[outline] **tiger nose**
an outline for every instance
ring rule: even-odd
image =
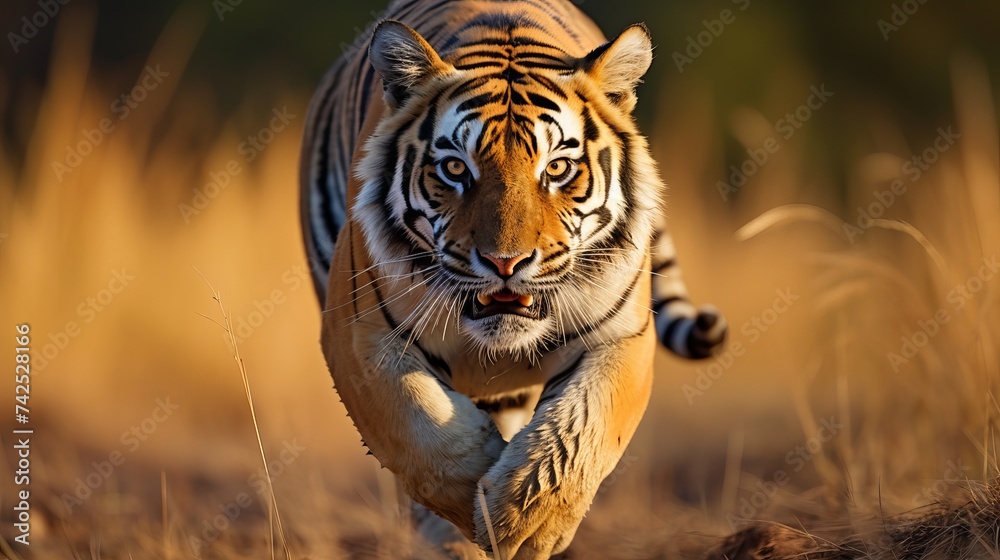
[[[493,253],[478,253],[481,257],[493,265],[498,275],[503,279],[507,279],[514,275],[517,270],[527,264],[534,253],[523,253],[510,257],[499,256]]]

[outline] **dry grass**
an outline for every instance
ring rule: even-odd
[[[261,452],[266,454],[291,558],[434,558],[410,532],[391,478],[366,456],[328,378],[318,346],[318,312],[304,272],[296,215],[297,150],[308,91],[290,93],[286,105],[299,117],[188,224],[176,208],[232,160],[246,131],[226,122],[217,138],[205,139],[205,122],[217,122],[200,92],[168,80],[60,183],[50,165],[108,114],[109,93],[87,76],[90,27],[77,21],[58,30],[50,81],[23,167],[0,149],[0,271],[0,324],[32,323],[37,353],[72,320],[81,328],[33,378],[33,545],[15,553],[33,558],[266,558],[285,554],[269,544],[269,490],[258,494]],[[838,216],[855,219],[833,199],[834,169],[806,167],[805,138],[824,131],[807,126],[727,204],[711,186],[723,175],[721,139],[713,136],[709,90],[681,84],[646,99],[665,99],[649,135],[672,188],[669,212],[692,293],[725,309],[743,353],[716,365],[722,375],[690,402],[684,391],[710,367],[661,356],[651,408],[625,459],[599,495],[568,554],[569,558],[700,558],[746,521],[781,522],[792,529],[750,529],[724,545],[749,550],[774,538],[803,558],[878,558],[997,557],[997,488],[985,486],[997,476],[999,280],[990,278],[960,308],[948,294],[1000,251],[1000,174],[997,123],[989,82],[975,59],[955,59],[956,129],[963,137],[916,181],[908,182],[901,165],[929,143],[906,144],[889,124],[873,124],[865,141],[874,147],[847,170],[850,209],[867,204],[896,177],[907,180],[908,191],[853,244],[846,239]],[[214,303],[192,266],[204,272],[225,295],[255,397],[256,423],[249,419],[224,337],[198,314],[212,314]],[[733,118],[732,135],[752,147],[767,133],[767,115],[784,112],[787,99]],[[942,309],[949,318],[908,363],[894,369],[887,355]],[[191,46],[169,28],[149,60],[180,72]],[[123,267],[136,278],[99,313],[82,315],[78,310]],[[163,397],[180,406],[133,450],[122,434],[144,421]],[[63,502],[117,449],[126,458],[71,511]],[[772,308],[776,290],[788,289],[799,298],[756,338],[749,324]],[[245,338],[239,324],[276,291],[281,296],[269,316]],[[10,448],[4,444],[3,496],[11,495]],[[786,90],[805,91],[809,79],[786,71]],[[11,541],[11,511],[5,499],[0,534]],[[839,426],[827,441],[810,446],[831,422]],[[955,506],[944,510],[916,509],[939,500]],[[214,534],[210,523],[236,511]],[[780,470],[787,480],[766,492]]]
[[[751,560],[764,558],[778,560],[810,559],[815,560],[846,560],[863,558],[874,560],[925,559],[979,559],[996,558],[1000,553],[1000,485],[975,485],[969,492],[969,500],[963,504],[935,503],[903,515],[856,520],[849,528],[832,528],[801,530],[778,524],[757,524],[727,538],[708,554],[710,560]]]
[[[221,293],[212,287],[206,278],[213,294],[213,298],[218,304],[223,321],[221,324],[216,322],[224,331],[228,337],[231,349],[240,374],[260,453],[262,469],[264,474],[263,479],[266,484],[268,503],[269,539],[268,547],[273,560],[275,547],[274,536],[276,530],[280,539],[282,550],[286,558],[290,557],[287,543],[273,486],[273,479],[260,433],[260,429],[253,401],[252,390],[244,361],[240,354],[238,338],[230,314],[226,312]],[[166,511],[166,498],[164,489],[162,517],[165,525],[167,516]],[[164,536],[168,531],[164,530]]]

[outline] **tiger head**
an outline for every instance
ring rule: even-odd
[[[460,330],[488,354],[520,356],[587,334],[612,318],[641,278],[662,188],[645,140],[637,131],[631,114],[636,102],[635,89],[651,63],[652,47],[646,27],[637,24],[584,57],[573,57],[526,29],[482,31],[473,39],[453,38],[440,54],[416,31],[396,21],[385,21],[376,27],[368,55],[384,86],[386,113],[367,144],[357,173],[363,184],[354,208],[362,226],[369,251],[387,278],[419,278],[421,296],[410,319],[415,323],[426,314],[460,315]]]

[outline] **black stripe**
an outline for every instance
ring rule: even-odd
[[[420,173],[417,177],[417,185],[421,196],[430,209],[435,211],[442,205],[429,191],[426,184],[426,180],[428,176],[436,180],[443,182],[436,172],[432,172],[428,174]],[[409,159],[412,151],[412,155],[415,160],[415,148],[410,146],[408,150],[408,158],[407,162],[410,166],[412,171],[413,161]],[[425,153],[424,160],[422,164],[424,167],[431,165],[432,161],[430,160],[429,155]],[[437,216],[427,216],[428,220],[433,224],[437,220]]]
[[[629,247],[638,248],[632,238],[630,227],[630,216],[626,216],[626,218],[618,222],[607,236],[602,239],[594,245],[593,250],[608,249],[621,249]]]
[[[499,79],[503,80],[509,83],[525,84],[526,75],[512,67],[508,67],[499,74]]]
[[[419,210],[413,208],[409,208],[404,213],[402,220],[408,231],[416,237],[425,243],[427,247],[433,248],[435,245],[432,239],[427,238],[426,235],[417,228],[417,223],[420,218],[428,219],[425,213]]]
[[[604,193],[604,200],[601,206],[606,206],[609,200],[614,178],[612,167],[611,152],[610,148],[606,147],[601,149],[598,155],[598,159],[599,165],[605,178]],[[624,192],[625,183],[624,178],[620,183],[620,187]],[[626,200],[626,207],[629,207],[628,196],[624,193]]]
[[[498,67],[502,68],[507,66],[507,63],[503,62],[482,62],[478,63],[475,63],[463,65],[456,65],[455,68],[459,70],[475,70],[485,68],[494,67]]]
[[[374,84],[377,74],[373,66],[367,63],[363,83],[362,97],[358,109],[358,114],[363,115],[367,114],[371,101],[372,92],[374,88]],[[363,119],[361,119],[355,132],[355,138],[360,134],[363,123]],[[351,143],[353,148],[354,142]]]
[[[631,334],[620,337],[617,341],[624,341],[632,339],[637,338],[643,335],[650,326],[650,322],[654,320],[651,315],[647,319],[642,328],[635,332]],[[654,329],[655,331],[655,324]]]
[[[458,138],[458,134],[468,122],[480,119],[481,113],[477,111],[467,114],[457,125],[452,134],[452,141],[458,146],[464,146],[465,142],[465,138],[461,139]],[[463,151],[460,148],[459,151]]]
[[[439,215],[440,221],[435,224],[434,233],[435,243],[439,242],[440,238],[448,229],[455,217],[446,211]]]
[[[391,332],[395,331],[400,326],[392,316],[386,305],[376,278],[375,278],[370,271],[367,275],[372,281],[373,288],[372,289],[375,296],[380,311],[384,319],[389,326]]]
[[[350,254],[352,281],[352,290],[354,317],[359,316],[358,300],[359,298],[357,280],[358,276],[356,272],[357,267],[355,259],[355,255],[353,241],[353,235],[352,230],[348,229],[348,241],[350,250]]]
[[[499,398],[485,398],[474,401],[477,408],[488,413],[494,414],[511,408],[522,408],[526,402],[528,397],[527,392],[512,396],[503,396]]]
[[[658,265],[653,268],[651,272],[660,273],[669,268],[673,267],[677,264],[675,258],[671,258]]]
[[[557,146],[557,149],[572,149],[579,148],[580,144],[579,140],[572,138],[561,140]]]
[[[694,336],[688,336],[686,343],[688,354],[691,358],[703,358],[711,355],[711,351],[714,345],[711,341],[702,340],[698,339]],[[694,329],[692,329],[692,333],[694,333]]]
[[[517,13],[498,11],[490,11],[480,13],[467,22],[455,33],[458,35],[465,31],[476,28],[485,28],[493,30],[504,31],[511,35],[515,30],[530,29],[544,31],[545,27],[526,16],[523,12]]]
[[[557,71],[570,69],[565,64],[557,65],[536,62],[516,60],[516,65],[520,67],[534,69],[550,70]]]
[[[675,351],[680,350],[672,347],[672,342],[674,333],[685,320],[691,321],[691,319],[684,317],[680,317],[673,320],[668,326],[664,334],[661,338],[661,342],[670,349]]]
[[[687,299],[683,297],[679,296],[673,296],[660,300],[655,300],[653,304],[653,311],[658,314],[666,307],[675,302],[682,301],[687,301]]]
[[[531,37],[524,35],[517,35],[512,37],[493,38],[489,37],[470,41],[454,48],[468,48],[480,46],[504,46],[527,47],[536,47],[554,50],[562,52],[562,49],[552,44],[539,41]],[[444,51],[451,49],[461,40],[457,32],[442,46],[441,50]]]
[[[579,45],[580,41],[580,37],[575,28],[561,18],[546,0],[540,0],[536,1],[532,0],[521,0],[538,8],[554,21],[558,25]]]
[[[448,138],[444,136],[440,136],[434,143],[434,147],[440,150],[450,150],[459,151],[459,148]]]
[[[554,252],[546,257],[541,261],[541,264],[545,264],[561,257],[569,252],[568,247],[567,249],[564,245],[563,248],[559,250]]]
[[[558,63],[559,67],[564,69],[570,67],[565,57],[556,56],[538,52],[518,52],[514,59],[514,63],[522,66],[526,59],[536,59],[545,60]]]
[[[442,260],[441,264],[442,270],[443,270],[453,275],[471,279],[476,280],[480,280],[479,276],[475,275],[454,267]]]
[[[582,225],[582,221],[580,228],[573,225],[571,220],[564,217],[560,217],[560,222],[564,228],[569,232],[575,237],[579,237],[581,235]]]
[[[467,265],[471,265],[469,258],[459,253],[455,252],[453,248],[457,243],[453,240],[447,242],[441,250],[443,254],[447,255],[451,257],[460,263]]]
[[[442,357],[432,354],[425,349],[416,341],[414,341],[414,345],[423,355],[426,362],[434,368],[439,370],[450,379],[452,378],[452,372],[450,366]]]
[[[490,80],[499,78],[499,74],[495,75],[477,77],[476,78],[465,82],[454,89],[451,93],[448,98],[449,101],[453,100],[470,91],[486,85]]]
[[[553,81],[545,76],[532,74],[530,78],[534,80],[550,91],[562,100],[568,100],[568,97],[561,87]]]
[[[533,105],[555,112],[561,112],[561,108],[557,104],[545,97],[534,93],[528,92],[528,98],[532,103]]]
[[[541,393],[541,397],[536,405],[536,412],[541,405],[556,397],[556,393],[549,393],[550,390],[558,389],[558,386],[566,381],[576,372],[583,361],[588,355],[584,352],[567,368],[551,378],[546,382]]]
[[[538,119],[550,125],[555,126],[558,131],[561,138],[565,139],[566,135],[564,130],[559,122],[555,118],[548,114],[544,113],[538,115]]]
[[[605,182],[604,188],[605,192],[605,205],[606,203],[612,182],[611,159],[610,148],[605,147],[598,152],[598,163],[604,176]],[[573,197],[573,200],[578,203],[583,203],[590,199],[593,194],[595,179],[594,174],[590,173],[588,178],[587,189],[584,195]]]
[[[320,133],[320,144],[317,155],[318,159],[315,179],[311,184],[310,195],[319,198],[314,202],[320,209],[321,224],[312,223],[312,207],[313,201],[310,202],[310,227],[315,228],[318,224],[323,230],[334,242],[339,232],[334,218],[329,210],[332,203],[329,182],[337,180],[330,176],[331,171],[329,159],[330,139],[333,122],[334,114],[331,110],[324,120]],[[332,248],[322,248],[319,254],[322,264],[328,268],[332,257]],[[325,115],[328,104],[332,104],[335,96],[331,94],[323,102],[320,109],[320,115]],[[315,246],[315,236],[313,236]]]
[[[493,50],[478,50],[472,52],[464,53],[455,60],[454,63],[457,67],[463,60],[470,58],[477,57],[495,59],[508,60],[507,54],[501,51]]]
[[[430,21],[437,17],[437,11],[448,8],[449,9],[454,0],[441,0],[429,6],[423,5],[423,2],[415,2],[407,12],[407,15],[415,11],[419,11],[419,14],[414,16],[410,27],[417,29],[421,29]],[[434,35],[442,30],[441,25],[434,29],[422,33],[427,40],[433,44]],[[404,16],[400,13],[395,19],[409,22],[410,18]]]
[[[581,222],[581,228],[584,220],[593,217],[597,217],[598,221],[598,226],[582,243],[588,242],[602,233],[607,226],[612,223],[613,218],[609,209],[604,206],[599,206],[587,214],[583,214],[577,209],[573,210],[580,216]],[[621,245],[626,241],[630,242],[630,238],[629,229],[630,221],[626,219],[619,222],[617,226],[610,236],[615,237],[619,237],[615,241],[615,245]]]
[[[418,139],[424,142],[428,142],[432,139],[434,127],[437,117],[437,105],[444,92],[440,92],[430,99],[427,105],[427,110],[418,130]]]
[[[571,261],[572,260],[568,259],[558,266],[537,276],[535,280],[539,280],[546,279],[552,277],[556,277],[561,276],[561,274],[571,266]],[[558,285],[558,281],[557,283],[551,284],[552,285]]]
[[[427,239],[416,227],[417,220],[421,217],[426,217],[423,213],[414,208],[411,200],[409,180],[412,173],[412,162],[407,158],[404,162],[400,179],[400,190],[403,196],[405,205],[407,209],[402,216],[401,223],[411,234],[425,242],[428,246],[433,247],[433,242]],[[387,161],[395,163],[398,159],[398,145],[402,135],[416,122],[412,120],[404,124],[397,132],[393,138],[390,148],[390,156]],[[389,207],[388,184],[384,196],[383,207],[387,217],[392,223],[393,212]],[[411,145],[407,147],[408,154],[414,149]],[[404,236],[408,245],[412,246],[408,237]],[[396,175],[394,171],[392,183],[395,183]]]
[[[419,350],[423,356],[425,362],[430,366],[439,370],[443,373],[450,379],[452,375],[451,369],[447,362],[442,358],[427,351],[417,340],[412,340],[412,346]],[[394,332],[400,326],[395,320],[384,303],[384,299],[379,289],[377,281],[369,273],[369,277],[373,279],[374,285],[374,292],[383,315],[390,330],[390,332]],[[405,330],[398,335],[399,337],[409,339],[413,334],[411,330]],[[448,389],[452,389],[452,387],[438,378]]]
[[[635,276],[627,289],[621,297],[609,311],[600,319],[596,323],[592,323],[575,332],[568,333],[563,337],[566,342],[582,337],[598,330],[603,327],[606,323],[615,318],[621,311],[637,285],[640,278],[644,272],[640,270]]]
[[[430,366],[439,370],[450,379],[452,376],[452,371],[448,363],[442,358],[429,352],[420,345],[419,341],[413,340],[412,346],[418,349],[424,357],[424,361]],[[391,332],[394,332],[400,325],[392,316],[386,305],[376,278],[369,271],[368,275],[371,279],[373,283],[373,290],[380,310]],[[409,339],[412,335],[412,331],[407,330],[400,333],[398,337],[403,337]],[[453,387],[441,381],[449,390]]]
[[[465,112],[474,109],[478,109],[485,105],[499,101],[502,96],[501,94],[485,93],[476,96],[465,101],[460,104],[457,109],[457,112]]]
[[[636,210],[633,180],[634,176],[631,169],[631,161],[629,157],[629,136],[625,133],[617,132],[623,148],[623,157],[619,174],[620,186],[624,201],[624,216],[616,225],[608,237],[597,243],[595,248],[619,248],[628,245],[638,247],[632,238],[628,225],[633,223]]]
[[[629,133],[622,131],[616,131],[622,150],[621,168],[619,173],[620,183],[620,187],[624,198],[626,213],[630,222],[635,208],[634,187],[635,174],[632,169],[632,162],[630,156],[631,145]]]
[[[594,120],[589,107],[585,106],[583,111],[584,123],[584,137],[586,141],[596,141],[600,135],[599,130]]]

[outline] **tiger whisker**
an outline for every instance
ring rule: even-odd
[[[455,298],[451,298],[451,303],[448,308],[447,312],[445,313],[444,322],[442,329],[442,333],[441,340],[445,342],[449,323],[454,306],[456,302]]]
[[[375,284],[381,280],[389,281],[393,284],[398,283],[399,281],[440,269],[440,265],[434,265],[430,267],[406,274],[379,276],[374,278],[367,283],[358,287],[350,292],[349,295],[353,295],[362,290]]]
[[[413,308],[407,316],[391,331],[382,338],[383,343],[388,340],[403,333],[406,329],[411,328],[414,316],[417,316],[427,305],[427,298],[426,293],[433,290],[434,286],[431,283],[423,296],[415,304]],[[436,275],[428,279],[432,283],[439,279]]]
[[[603,265],[609,265],[616,268],[620,268],[640,272],[646,272],[656,277],[666,278],[670,278],[670,277],[661,273],[654,272],[648,269],[630,266],[619,263],[610,263],[593,259],[589,259],[582,257],[577,257],[577,260]]]
[[[391,304],[406,296],[413,291],[424,286],[429,283],[432,278],[428,278],[418,283],[416,283],[401,293],[394,296],[382,302],[356,314],[353,319],[349,324],[354,324],[371,314],[381,310]]]
[[[586,322],[582,316],[582,311],[579,307],[579,303],[575,301],[571,298],[567,298],[568,302],[565,307],[569,315],[569,319],[574,332],[581,340],[588,352],[593,350],[592,349],[585,336],[582,335],[581,326],[586,323]],[[576,321],[579,320],[579,325]]]
[[[640,309],[653,313],[652,309],[630,299],[625,297],[621,294],[611,289],[606,285],[602,284],[594,278],[590,277],[587,277],[583,279],[591,286],[598,288],[615,297],[617,300],[626,302]]]
[[[359,287],[347,294],[353,296],[349,301],[333,307],[323,309],[320,314],[326,314],[343,308],[356,303],[361,296],[358,292],[375,284],[382,280],[389,279],[392,286],[400,281],[417,275],[435,271],[439,268],[439,265],[434,265],[436,266],[421,270],[408,275],[392,275],[384,277],[376,277],[371,281],[364,285]]]
[[[391,331],[382,338],[383,343],[400,335],[408,329],[413,321],[414,316],[418,315],[430,304],[425,294],[415,305],[406,318],[402,321]],[[416,339],[415,333],[418,327],[414,326],[411,331],[397,360],[396,366],[406,357],[408,349]],[[381,353],[380,363],[387,357],[389,348],[385,346]]]
[[[391,264],[399,264],[428,257],[432,257],[436,254],[432,251],[422,251],[424,252],[415,253],[406,257],[378,262],[362,270],[356,272],[350,279],[353,280],[358,277],[379,267]]]
[[[417,320],[403,349],[403,353],[421,336],[429,323],[431,315],[427,313],[423,313],[421,317]],[[433,300],[428,300],[426,297],[422,299],[421,303],[418,307],[422,311],[427,308],[434,308],[445,295],[444,291],[440,291],[433,296]]]
[[[628,325],[622,322],[623,320],[619,315],[609,320],[608,324],[614,326],[622,328],[628,328]],[[567,279],[578,289],[582,291],[585,286],[580,283],[580,279],[575,277],[571,277]],[[600,337],[602,344],[606,344],[610,341],[603,335],[599,331],[595,331],[596,335]],[[629,301],[619,295],[618,298],[624,301]],[[572,302],[576,305],[581,305],[583,302]],[[581,334],[578,329],[577,333]],[[635,302],[630,302],[636,305]]]

